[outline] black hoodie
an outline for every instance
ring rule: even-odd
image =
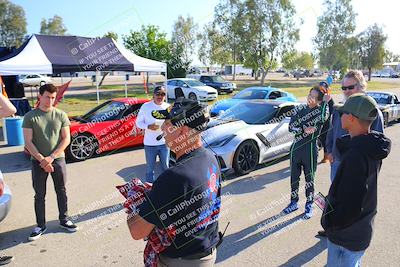
[[[382,160],[388,156],[391,146],[391,141],[381,133],[376,132],[372,132],[366,135],[362,135],[351,138],[347,135],[337,140],[336,144],[342,159],[334,180],[331,186],[327,197],[326,206],[321,219],[321,223],[327,234],[328,239],[333,243],[353,251],[358,251],[365,250],[369,245],[372,237],[373,227],[373,221],[377,211],[377,177],[381,167]]]

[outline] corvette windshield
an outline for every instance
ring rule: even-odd
[[[391,102],[391,96],[389,94],[375,93],[366,93],[370,96],[379,104],[390,104]]]
[[[246,89],[237,94],[232,98],[236,99],[265,99],[268,94],[268,91],[264,90],[254,89]]]
[[[236,119],[241,120],[249,124],[264,124],[271,120],[275,115],[277,110],[276,106],[266,103],[243,102],[235,105],[229,109],[224,112],[219,118],[221,120],[234,120]]]
[[[119,118],[122,111],[126,110],[126,106],[124,103],[115,101],[108,101],[103,104],[90,111],[86,114],[81,117],[84,120],[88,122],[101,122],[106,121],[115,120]]]

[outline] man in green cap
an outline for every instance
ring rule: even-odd
[[[360,266],[361,259],[369,245],[372,238],[374,216],[377,212],[377,177],[381,167],[382,160],[388,156],[391,146],[391,141],[381,133],[370,130],[372,123],[378,115],[376,103],[372,98],[364,94],[354,94],[348,98],[344,105],[336,108],[341,116],[342,127],[350,134],[337,139],[336,143],[341,159],[335,178],[332,183],[326,201],[326,205],[320,222],[326,233],[328,240],[328,255],[327,266]]]

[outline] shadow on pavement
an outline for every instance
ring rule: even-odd
[[[31,169],[31,163],[29,157],[23,152],[23,148],[21,146],[21,151],[19,152],[14,152],[3,154],[0,155],[1,160],[0,161],[0,168],[2,172],[6,174],[9,173],[13,173],[25,171]]]
[[[266,185],[270,184],[283,179],[290,177],[290,167],[286,167],[283,169],[272,172],[266,173],[261,175],[257,175],[238,180],[231,183],[223,187],[223,192],[229,192],[232,194],[242,194],[254,192],[259,191],[264,189]]]
[[[265,226],[283,217],[280,213],[269,218],[257,223],[238,232],[229,235],[225,237],[223,242],[217,251],[217,258],[216,263],[224,261],[236,255],[240,252],[244,250],[265,238],[266,238],[275,233],[282,230],[292,224],[298,222],[302,221],[304,214],[300,214],[294,217],[287,220],[283,221],[276,225],[266,228]],[[256,232],[247,238],[252,232]],[[262,228],[261,232],[259,230]]]
[[[146,182],[145,176],[146,178],[146,169],[147,165],[145,164],[140,164],[142,165],[138,165],[121,169],[116,174],[120,176],[125,182],[129,182],[134,178],[139,178],[142,182]],[[162,172],[161,165],[159,161],[157,161],[156,163],[155,174],[156,179]]]
[[[70,216],[71,220],[77,224],[81,228],[79,232],[73,233],[69,232],[59,227],[59,221],[57,220],[47,221],[46,225],[47,231],[43,234],[42,238],[46,238],[46,235],[51,234],[85,234],[85,230],[88,231],[87,227],[92,225],[96,225],[95,223],[91,223],[83,224],[83,222],[88,221],[94,219],[100,219],[107,215],[120,211],[124,206],[116,204],[114,205],[94,210],[82,215],[76,215]],[[30,243],[34,246],[36,245],[35,242],[28,241],[28,237],[31,233],[33,229],[36,225],[31,225],[26,227],[6,232],[0,232],[0,251],[6,249],[26,243]]]
[[[326,239],[327,238],[322,238],[318,236],[317,237],[319,240],[315,245],[302,252],[288,260],[287,262],[279,266],[280,267],[295,266],[302,266],[310,261],[321,253],[327,248]]]

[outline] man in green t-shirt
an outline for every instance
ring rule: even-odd
[[[66,165],[64,151],[70,142],[70,132],[69,128],[70,122],[65,112],[58,109],[53,106],[57,93],[57,87],[51,84],[47,84],[40,87],[39,92],[39,106],[24,116],[23,126],[25,145],[31,155],[32,165],[32,174],[33,186],[35,193],[35,209],[37,225],[31,234],[28,239],[32,241],[37,239],[46,231],[45,208],[46,183],[49,172],[52,177],[57,197],[60,225],[63,228],[73,232],[77,231],[79,228],[68,219],[67,210],[67,198],[65,185],[66,181]]]

